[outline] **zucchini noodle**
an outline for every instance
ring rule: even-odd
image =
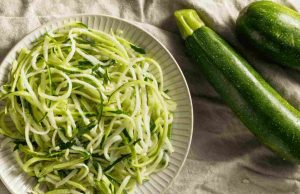
[[[21,49],[16,60],[12,64],[12,69],[7,83],[0,88],[0,100],[5,103],[5,107],[0,112],[0,133],[8,138],[4,143],[14,142],[14,155],[17,162],[28,175],[36,177],[37,183],[32,189],[32,193],[38,194],[45,193],[52,194],[65,193],[90,193],[117,194],[133,192],[137,184],[141,184],[149,179],[151,174],[167,167],[169,160],[169,155],[174,151],[170,140],[173,116],[176,106],[163,87],[163,75],[160,65],[153,59],[145,56],[145,50],[116,35],[90,29],[80,23],[71,23],[54,30],[42,36],[33,43],[30,49],[25,48]],[[156,75],[150,73],[150,68],[155,69]],[[8,122],[13,123],[15,127],[9,127]]]

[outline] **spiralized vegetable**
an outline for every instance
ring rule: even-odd
[[[163,75],[159,63],[145,55],[145,50],[112,33],[109,34],[91,29],[80,23],[71,23],[46,34],[33,43],[32,48],[21,50],[17,58],[13,63],[8,83],[1,87],[1,96],[0,100],[5,102],[5,107],[0,113],[0,133],[12,139],[15,144],[14,154],[17,162],[26,173],[37,178],[37,185],[33,188],[32,193],[88,193],[120,194],[132,192],[137,183],[142,184],[153,173],[165,168],[168,164],[170,155],[173,151],[170,138],[173,116],[172,112],[176,109],[176,105],[163,89]],[[13,121],[15,127],[11,128],[7,124],[8,120]],[[158,74],[153,76],[151,69]]]

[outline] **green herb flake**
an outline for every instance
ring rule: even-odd
[[[135,51],[138,53],[142,54],[146,54],[146,51],[142,48],[132,44],[130,44],[130,47]]]
[[[150,119],[150,131],[153,132],[154,132],[154,130],[156,127],[155,121],[152,119]]]
[[[77,65],[73,65],[76,67],[83,70],[90,69],[94,67],[96,67],[89,61],[79,61]]]
[[[104,172],[106,172],[110,170],[117,164],[123,160],[124,160],[130,157],[132,155],[130,154],[125,154],[127,155],[123,155],[112,163],[111,165],[107,166],[104,170]]]
[[[88,132],[96,126],[96,124],[94,123],[90,123],[89,125],[80,127],[77,128],[78,131],[76,135],[78,136],[82,136],[84,134]]]
[[[61,147],[59,148],[63,150],[64,149],[68,149],[72,147],[75,143],[75,141],[68,141],[70,142],[62,143],[61,143],[57,146]]]
[[[126,128],[123,130],[123,133],[128,140],[129,143],[130,141],[131,143],[132,139],[129,134]]]
[[[25,145],[23,146],[27,145],[25,140],[16,140],[13,142],[15,145],[13,149],[13,151],[18,150],[20,145]]]
[[[108,111],[106,112],[117,114],[123,114],[127,115],[128,113],[122,110],[118,110],[114,111]]]
[[[46,112],[39,121],[40,124],[46,117],[48,113],[49,112]]]
[[[169,124],[168,129],[168,134],[167,135],[170,140],[172,137],[172,124]]]
[[[140,137],[139,139],[138,139],[131,144],[135,145],[141,141]]]

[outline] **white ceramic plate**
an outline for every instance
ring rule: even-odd
[[[123,31],[123,37],[137,45],[146,49],[148,55],[156,60],[161,66],[163,71],[165,88],[170,90],[169,94],[177,104],[177,109],[174,115],[174,119],[172,135],[172,141],[175,151],[171,156],[170,163],[168,167],[164,170],[151,176],[149,181],[136,188],[136,193],[143,194],[153,193],[154,194],[163,193],[175,178],[178,174],[183,165],[188,153],[191,141],[193,126],[193,113],[191,99],[186,81],[177,63],[165,47],[154,37],[139,27],[127,21],[114,17],[102,15],[79,15],[55,20],[44,25],[35,30],[20,41],[7,55],[0,66],[0,86],[4,83],[6,79],[12,63],[20,49],[24,47],[30,48],[30,43],[35,40],[50,29],[54,29],[67,23],[76,21],[84,23],[90,28],[107,32],[121,30]],[[16,194],[24,194],[28,192],[34,184],[34,180],[21,171],[17,165],[14,159],[11,148],[0,148],[0,176],[3,182],[11,193]]]

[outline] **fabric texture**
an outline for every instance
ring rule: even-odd
[[[77,14],[107,14],[126,19],[132,21],[158,38],[171,52],[181,67],[188,82],[192,96],[195,119],[193,139],[188,158],[180,174],[167,191],[166,194],[223,193],[249,193],[253,194],[266,193],[300,193],[300,170],[298,166],[282,160],[276,156],[257,141],[255,137],[249,132],[219,97],[194,64],[185,56],[183,43],[178,33],[173,16],[175,10],[183,8],[195,8],[207,25],[215,30],[240,51],[263,76],[273,86],[287,99],[300,110],[300,77],[298,72],[261,61],[252,53],[244,48],[237,42],[233,32],[238,11],[254,0],[128,0],[124,1],[116,0],[52,0],[47,1],[39,0],[10,0],[0,2],[0,61],[4,58],[8,51],[24,36],[47,21],[59,17]],[[283,0],[278,1],[296,10],[300,11],[300,0]],[[0,182],[0,194],[9,194],[4,185]]]

